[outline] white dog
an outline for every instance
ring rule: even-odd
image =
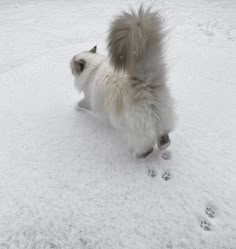
[[[149,9],[145,10],[141,6],[137,14],[133,9],[129,13],[124,12],[112,22],[108,38],[108,45],[110,60],[103,56],[96,53],[96,46],[88,52],[84,52],[74,56],[71,62],[71,66],[72,72],[75,77],[75,85],[78,90],[84,92],[84,98],[78,103],[79,107],[88,109],[97,113],[107,115],[112,125],[121,132],[129,147],[138,158],[144,158],[151,154],[156,143],[160,149],[166,148],[170,143],[169,134],[174,128],[174,118],[172,98],[166,85],[166,71],[163,59],[163,35],[159,14]]]

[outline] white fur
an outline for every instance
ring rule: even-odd
[[[79,75],[75,73],[75,87],[80,91],[84,91],[84,99],[78,104],[82,107],[93,111],[102,115],[107,115],[113,127],[119,130],[125,139],[130,148],[137,156],[145,152],[156,144],[157,140],[160,136],[173,130],[174,126],[174,121],[172,107],[172,101],[168,89],[165,84],[156,87],[155,94],[156,98],[154,102],[152,98],[149,99],[141,98],[137,101],[137,90],[132,87],[130,81],[132,81],[126,73],[114,71],[113,67],[110,65],[109,60],[105,57],[95,53],[85,52],[74,57],[71,64],[73,68],[73,62],[83,59],[87,62],[84,69]],[[151,109],[152,105],[155,105],[155,110]]]

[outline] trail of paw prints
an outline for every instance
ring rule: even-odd
[[[162,179],[166,181],[170,180],[172,177],[171,173],[168,171],[164,171],[162,175]]]
[[[170,160],[171,158],[171,151],[167,150],[163,152],[162,155],[161,155],[164,160]]]
[[[172,177],[171,173],[168,171],[164,171],[161,176],[164,181],[167,181],[171,179]],[[149,168],[148,171],[148,176],[152,177],[152,178],[157,176],[157,171],[154,169]]]
[[[205,209],[205,213],[208,217],[208,218],[212,219],[216,217],[216,211],[215,207],[211,206],[212,205],[207,205]],[[212,231],[212,226],[210,222],[206,219],[202,218],[204,219],[201,219],[200,223],[200,227],[205,231]]]

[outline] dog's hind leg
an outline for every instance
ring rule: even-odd
[[[164,150],[164,149],[168,148],[171,142],[170,137],[169,139],[169,135],[168,133],[166,134],[161,135],[158,139],[158,147],[160,150]]]

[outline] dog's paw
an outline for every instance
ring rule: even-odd
[[[79,106],[79,102],[76,102],[74,105],[75,110],[77,111],[81,111],[82,108]]]
[[[171,141],[168,134],[164,134],[166,135],[162,135],[158,140],[158,146],[160,150],[163,150],[168,148],[171,142]]]
[[[80,101],[75,103],[75,110],[78,111],[84,111],[89,110],[89,109],[83,100]]]

